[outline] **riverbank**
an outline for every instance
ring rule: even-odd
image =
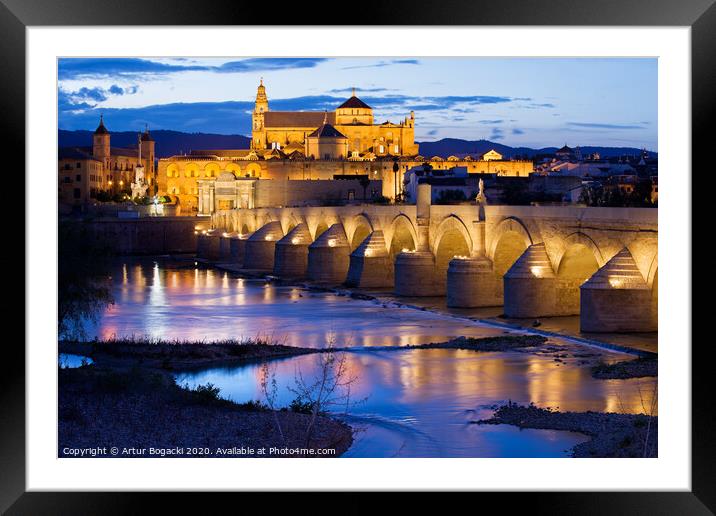
[[[578,432],[592,437],[589,441],[576,445],[572,450],[572,456],[577,458],[598,457],[604,458],[625,457],[633,458],[640,457],[658,457],[658,417],[641,414],[629,414],[586,412],[560,412],[546,408],[540,408],[533,405],[525,406],[510,403],[497,407],[493,416],[487,419],[472,421],[473,424],[483,425],[488,424],[503,424],[514,425],[520,428],[543,429]],[[645,407],[645,411],[649,412],[649,407]]]
[[[349,347],[331,346],[324,348],[312,348],[284,345],[261,339],[213,341],[171,341],[152,339],[125,338],[119,339],[84,341],[59,341],[59,353],[87,356],[99,366],[120,369],[139,367],[166,371],[203,369],[211,367],[235,365],[250,362],[261,362],[310,354],[333,352],[360,352],[366,349],[362,347]],[[601,362],[599,354],[580,350],[575,346],[556,345],[542,335],[521,334],[478,338],[470,337],[458,337],[447,341],[413,345],[395,346],[373,346],[370,350],[398,352],[402,350],[429,349],[453,349],[480,352],[504,352],[513,351],[553,356],[554,362],[566,365],[569,360],[581,367],[589,367],[594,378],[603,379],[625,379],[657,376],[657,357],[647,357],[610,363]]]
[[[272,411],[260,402],[238,404],[218,397],[218,392],[210,385],[191,390],[178,386],[170,374],[159,370],[136,367],[129,370],[94,365],[71,369],[58,369],[59,394],[58,401],[58,455],[62,457],[92,456],[111,457],[334,457],[342,455],[353,442],[352,428],[331,417],[317,416],[309,443],[306,437],[311,415],[285,410]]]
[[[185,370],[220,365],[229,365],[254,361],[258,362],[272,359],[285,358],[322,351],[318,349],[288,346],[261,339],[213,341],[209,342],[151,339],[126,338],[119,339],[84,341],[59,341],[59,352],[88,356],[98,365],[107,367],[120,368],[140,367],[167,370],[181,369]]]

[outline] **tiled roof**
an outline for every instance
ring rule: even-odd
[[[348,138],[340,132],[333,126],[330,124],[324,124],[310,134],[309,137],[330,138]]]
[[[342,104],[337,109],[348,108],[354,108],[373,109],[365,103],[356,96],[352,96]]]
[[[328,123],[335,123],[335,112],[308,112],[269,111],[264,114],[264,123],[265,127],[291,127],[314,128],[319,127],[323,122],[326,115]]]

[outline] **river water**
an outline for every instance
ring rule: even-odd
[[[576,411],[644,412],[649,406],[655,383],[654,379],[600,380],[592,379],[588,366],[598,361],[610,362],[632,358],[626,355],[572,343],[564,339],[550,339],[559,351],[539,353],[444,350],[387,350],[382,347],[443,341],[456,336],[489,336],[507,333],[504,329],[462,319],[373,300],[358,300],[345,296],[241,278],[230,273],[196,266],[191,262],[128,260],[116,264],[112,274],[115,302],[88,331],[101,338],[143,336],[167,339],[213,340],[231,338],[267,337],[285,344],[324,348],[329,342],[356,350],[344,354],[346,378],[352,378],[349,403],[330,408],[356,430],[354,443],[345,456],[358,457],[566,457],[571,447],[588,438],[580,434],[547,430],[523,430],[507,425],[474,425],[469,422],[489,416],[492,407],[508,400]],[[260,388],[261,365],[254,364],[177,373],[177,383],[191,387],[209,382],[221,388],[221,395],[236,401],[266,400]],[[311,355],[270,362],[270,370],[278,385],[276,406],[287,406],[295,397],[297,377],[309,381],[320,374],[322,355]]]

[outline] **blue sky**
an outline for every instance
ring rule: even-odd
[[[536,147],[570,145],[634,146],[657,151],[657,60],[653,58],[383,58],[63,58],[58,61],[58,124],[61,129],[95,129],[101,112],[110,131],[140,130],[146,124],[155,129],[228,134],[250,134],[250,116],[259,80],[263,76],[271,110],[332,110],[350,95],[354,86],[358,96],[374,108],[376,122],[399,122],[413,109],[416,113],[416,141],[432,141],[447,137],[475,140],[483,138],[514,146]]]

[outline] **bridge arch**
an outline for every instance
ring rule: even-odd
[[[500,279],[506,273],[515,262],[533,242],[532,238],[526,227],[519,219],[513,218],[508,218],[501,221],[498,225],[491,239],[490,248],[487,252],[487,256],[492,260],[495,273]]]
[[[437,270],[446,270],[449,262],[455,256],[468,256],[472,253],[473,245],[472,238],[468,229],[460,218],[452,214],[443,219],[437,227],[435,239],[433,245],[433,253],[435,257]]]
[[[345,224],[347,232],[350,231],[349,239],[351,250],[355,250],[363,241],[367,237],[374,231],[374,226],[369,216],[364,212],[350,218]]]
[[[511,236],[518,236],[526,248],[535,243],[527,227],[519,218],[513,217],[508,217],[499,222],[492,232],[489,248],[487,250],[487,257],[494,261],[495,252],[501,240],[506,233],[511,233]]]
[[[393,257],[404,250],[416,250],[418,238],[417,232],[411,220],[407,215],[401,213],[394,217],[389,227],[389,233],[384,235],[390,239],[388,245],[391,257]]]
[[[563,239],[563,250],[556,260],[555,269],[558,270],[562,267],[565,257],[574,257],[575,251],[580,250],[582,247],[588,249],[594,258],[598,268],[603,266],[606,262],[599,248],[592,238],[581,232],[574,232]]]

